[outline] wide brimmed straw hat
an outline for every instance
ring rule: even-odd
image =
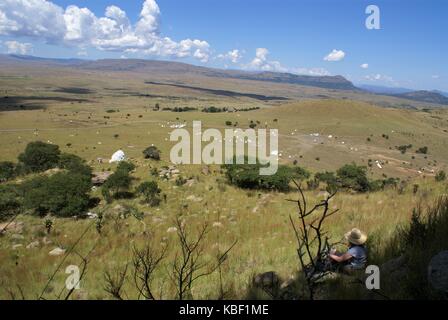
[[[363,232],[356,228],[353,228],[353,229],[345,234],[345,239],[349,241],[351,243],[357,245],[363,245],[367,240],[367,235],[363,233]]]

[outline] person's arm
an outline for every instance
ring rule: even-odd
[[[346,253],[340,256],[333,254],[331,254],[329,255],[331,259],[339,263],[347,261],[351,259],[352,259],[353,256],[351,255],[352,254]]]

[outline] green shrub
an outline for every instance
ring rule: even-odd
[[[132,178],[127,170],[118,170],[112,174],[107,180],[103,187],[104,190],[111,191],[113,192],[115,197],[119,195],[121,192],[125,192],[129,190],[132,182]]]
[[[161,200],[159,197],[161,190],[158,186],[157,182],[153,181],[149,181],[151,182],[144,182],[138,186],[137,191],[137,193],[143,196],[145,200],[146,203],[152,206],[157,206],[160,204]]]
[[[69,172],[61,172],[49,177],[41,176],[33,179],[25,183],[23,186],[24,206],[28,209],[32,210],[35,214],[42,215],[49,213],[62,217],[68,217],[83,214],[88,208],[90,199],[89,195],[92,185],[89,177],[79,173]]]
[[[58,145],[49,144],[38,141],[28,144],[24,152],[19,155],[18,159],[23,165],[26,170],[30,172],[41,172],[55,167],[59,164],[60,151]]]
[[[66,153],[64,153],[60,155],[58,167],[72,172],[81,174],[90,177],[92,173],[92,171],[91,167],[86,164],[85,160],[75,155]]]
[[[226,171],[226,176],[229,183],[241,188],[248,189],[259,189],[270,190],[285,191],[289,190],[289,185],[292,179],[301,180],[309,177],[309,173],[304,169],[297,167],[292,168],[287,166],[281,165],[278,168],[277,172],[273,175],[268,175],[266,176],[260,175],[260,168],[262,167],[257,161],[257,164],[237,164],[223,165],[223,167]]]
[[[6,161],[2,162],[0,162],[0,182],[4,182],[13,179],[16,175],[16,167],[14,163]]]
[[[435,179],[438,182],[445,181],[446,179],[446,173],[444,171],[440,171],[436,174]]]
[[[348,164],[344,166],[337,170],[337,175],[338,183],[341,188],[350,189],[360,192],[365,192],[369,191],[370,187],[369,181],[367,177],[367,168],[362,166],[358,166],[354,163]]]
[[[123,161],[119,163],[116,170],[119,171],[124,171],[128,173],[132,172],[136,167],[133,163],[125,161]]]
[[[17,214],[21,211],[22,203],[19,190],[18,191],[16,186],[10,185],[0,185],[0,221],[5,220]]]
[[[153,146],[151,146],[149,147],[143,151],[144,157],[146,159],[160,160],[161,155],[160,157],[161,152],[160,151],[157,147]]]
[[[428,147],[426,146],[422,147],[421,147],[415,151],[417,152],[415,153],[422,154],[428,154]]]

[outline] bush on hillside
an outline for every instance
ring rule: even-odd
[[[370,190],[370,183],[367,177],[367,167],[359,166],[354,163],[351,164],[344,165],[344,166],[337,170],[337,174],[338,184],[340,188],[347,189],[351,189],[355,191],[362,192],[366,192]]]
[[[226,171],[226,176],[229,183],[241,188],[248,189],[259,189],[270,190],[285,191],[289,190],[289,185],[292,179],[303,180],[309,177],[311,175],[305,169],[298,167],[293,168],[282,165],[279,166],[277,172],[273,175],[268,175],[266,176],[260,175],[260,170],[261,166],[258,162],[257,164],[237,164],[223,165],[223,167]]]
[[[132,172],[136,167],[133,163],[125,161],[123,161],[118,164],[116,171],[124,171],[128,173]]]
[[[86,164],[85,160],[75,155],[66,153],[62,153],[60,157],[58,167],[72,172],[84,175],[90,177],[92,173],[92,171],[91,167]]]
[[[79,173],[71,172],[60,172],[48,177],[46,176],[39,176],[27,182],[23,185],[23,196],[25,208],[32,210],[35,214],[42,215],[50,213],[60,217],[67,217],[79,215],[85,212],[88,208],[90,199],[89,195],[92,185],[89,177]]]
[[[160,151],[157,147],[153,146],[151,146],[149,147],[143,151],[144,157],[146,159],[160,160],[161,156],[161,152]]]
[[[145,202],[151,206],[157,206],[160,204],[161,200],[159,197],[161,190],[158,185],[156,181],[151,181],[149,182],[144,182],[137,187],[137,193],[143,196],[145,200]]]
[[[127,191],[128,192],[131,186],[132,182],[132,178],[129,171],[123,170],[116,170],[107,180],[103,186],[103,190],[102,192],[107,202],[111,202],[112,197],[118,198],[120,195],[124,195]]]
[[[2,161],[4,162],[0,162],[0,182],[4,182],[13,179],[16,175],[16,167],[14,163],[7,161]]]
[[[0,188],[0,221],[4,221],[17,214],[21,211],[21,206],[22,206],[21,202],[20,193],[16,186],[8,185],[2,185]]]
[[[426,146],[422,147],[421,147],[415,151],[417,152],[415,153],[422,154],[426,154],[424,155],[428,154],[428,147]]]
[[[44,143],[45,142],[36,141],[28,144],[24,152],[20,154],[18,158],[19,162],[23,164],[24,169],[30,172],[40,172],[45,171],[49,169],[54,168],[58,165],[59,161],[60,153],[59,147],[56,145]]]
[[[446,175],[445,171],[441,170],[443,171],[440,171],[436,174],[435,179],[437,182],[441,182],[446,180]]]

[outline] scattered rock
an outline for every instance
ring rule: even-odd
[[[169,229],[168,227],[167,233],[176,233],[177,232],[177,228],[175,227],[170,227]]]
[[[190,195],[192,196],[188,196],[186,199],[186,200],[194,202],[202,202],[203,200],[203,198],[194,196],[195,195]]]
[[[428,268],[428,280],[432,287],[437,290],[443,292],[448,293],[448,251],[442,251],[433,257],[430,262]]]
[[[60,256],[65,254],[66,250],[58,247],[49,252],[49,255],[52,256]]]
[[[87,215],[88,218],[91,219],[97,219],[98,217],[98,215],[94,213],[90,212],[88,212]]]
[[[44,237],[42,240],[43,244],[48,245],[52,244],[53,242],[50,240],[46,238],[48,237]]]
[[[40,246],[40,242],[39,241],[35,241],[33,242],[32,242],[26,246],[26,249],[32,249],[36,248]]]
[[[24,223],[22,222],[12,222],[10,223],[4,223],[0,224],[0,233],[3,229],[3,233],[8,233],[8,232],[17,234],[21,234],[23,231]]]
[[[210,168],[207,166],[203,166],[201,170],[202,174],[205,175],[209,175],[210,173]]]
[[[218,228],[224,227],[222,226],[224,225],[220,222],[214,222],[212,226]]]
[[[11,237],[11,239],[17,241],[24,240],[25,238],[23,235],[19,234],[13,234]]]
[[[188,180],[187,180],[185,185],[189,187],[192,187],[195,183],[195,179],[190,179]]]
[[[95,172],[91,175],[93,175],[92,180],[92,184],[95,186],[100,186],[104,184],[107,180],[113,173],[109,171],[104,171],[106,172]]]

